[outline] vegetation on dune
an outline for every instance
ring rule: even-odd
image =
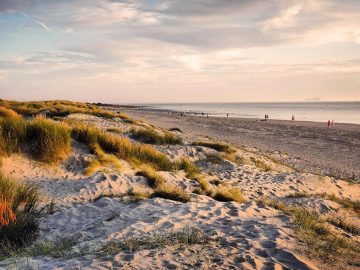
[[[216,191],[212,197],[216,200],[226,202],[230,201],[234,201],[239,203],[243,203],[247,201],[246,200],[242,194],[240,190],[234,187],[221,186],[218,191]]]
[[[166,156],[149,145],[132,143],[129,139],[120,137],[106,132],[98,128],[83,125],[79,125],[72,128],[72,137],[78,141],[87,144],[88,146],[97,145],[106,153],[113,154],[119,158],[127,161],[135,165],[139,165],[144,163],[151,165],[154,169],[167,171],[174,169],[174,164]]]
[[[131,132],[133,138],[140,141],[144,143],[153,144],[159,144],[161,145],[166,144],[170,144],[172,145],[177,144],[181,144],[183,140],[179,137],[169,132],[163,131],[165,132],[161,132],[153,128],[133,128],[130,130],[130,134]]]
[[[179,231],[173,231],[165,233],[157,234],[159,233],[145,234],[137,236],[126,237],[120,240],[112,240],[108,242],[98,251],[99,255],[103,256],[114,255],[122,251],[129,252],[134,252],[146,249],[151,249],[164,248],[168,246],[178,245],[182,245],[205,244],[210,240],[205,236],[203,232],[193,227],[189,227]]]
[[[41,114],[45,115],[48,117],[63,117],[75,113],[79,113],[88,114],[92,115],[111,119],[117,117],[128,121],[129,117],[122,113],[115,113],[111,111],[102,109],[95,105],[86,103],[67,101],[63,100],[41,101],[20,102],[14,101],[8,101],[2,100],[0,102],[0,106],[14,111],[19,114],[26,116],[35,116]],[[2,115],[1,108],[0,110],[0,116]]]
[[[351,263],[360,264],[360,259],[359,255],[360,249],[358,244],[353,241],[331,231],[325,221],[320,219],[318,215],[303,208],[297,206],[289,205],[270,199],[262,199],[258,202],[260,203],[276,209],[293,218],[293,222],[298,226],[296,230],[297,236],[304,244],[305,251],[309,256],[322,259],[325,263],[329,263],[333,264],[338,262],[342,264],[341,260],[346,260]]]
[[[286,197],[291,198],[301,198],[316,197],[325,199],[333,201],[341,205],[345,208],[350,209],[356,213],[360,213],[360,201],[354,201],[348,198],[341,198],[333,194],[323,193],[316,193],[312,194],[305,192],[295,192],[297,193],[290,194]]]
[[[13,110],[5,107],[4,106],[0,106],[0,117],[5,117],[18,118],[21,116]]]
[[[9,155],[20,152],[21,149],[28,151],[33,157],[43,162],[52,163],[60,161],[71,151],[71,142],[70,131],[67,125],[63,123],[58,123],[40,116],[39,116],[32,120],[25,120],[22,118],[9,118],[11,117],[0,118],[0,154],[5,155]]]
[[[41,207],[39,206],[40,202],[40,197],[36,188],[30,185],[16,182],[0,174],[0,256],[0,260],[4,259],[16,250],[21,249],[29,245],[37,237],[39,229],[39,223],[42,217],[53,211],[53,203]]]
[[[51,163],[57,162],[63,160],[68,154],[71,150],[71,139],[69,127],[63,123],[57,123],[51,120],[45,118],[41,116],[39,116],[27,123],[27,129],[26,133],[27,137],[27,141],[31,148],[31,152],[35,158],[44,162]]]
[[[181,158],[180,162],[179,162],[178,166],[180,170],[184,170],[186,173],[186,177],[192,179],[199,175],[201,171],[200,168],[199,168],[187,158]]]
[[[211,148],[219,152],[230,153],[234,152],[234,150],[228,145],[223,143],[209,142],[198,141],[198,142],[193,143],[193,145],[198,146],[202,146]]]

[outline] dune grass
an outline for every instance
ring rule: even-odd
[[[102,150],[106,153],[115,155],[119,158],[127,161],[136,166],[144,163],[150,165],[156,170],[161,170],[168,171],[174,169],[174,165],[168,157],[149,145],[132,143],[129,139],[120,137],[109,133],[95,127],[82,125],[77,125],[72,128],[72,138],[89,146],[94,145],[99,145]]]
[[[186,173],[186,177],[192,179],[196,177],[201,171],[199,167],[198,167],[192,162],[187,158],[183,157],[178,164],[178,168],[181,170],[184,170]]]
[[[145,177],[147,179],[149,186],[155,190],[151,195],[151,197],[159,197],[163,198],[182,202],[186,202],[190,201],[190,195],[185,192],[182,188],[174,184],[170,183],[166,183],[164,178],[149,165],[144,164],[139,167],[139,170],[136,175]]]
[[[6,117],[15,118],[19,118],[21,117],[18,113],[11,109],[7,108],[3,106],[0,106],[0,117]]]
[[[199,141],[192,144],[195,146],[202,146],[211,148],[219,152],[230,153],[234,152],[234,150],[228,145],[223,143],[217,142],[209,142]]]
[[[32,156],[38,160],[48,163],[54,163],[63,160],[70,151],[71,149],[71,142],[70,131],[67,125],[63,123],[59,123],[45,118],[41,116],[39,116],[32,120],[25,120],[19,117],[14,118],[12,117],[0,118],[0,151],[2,155],[9,155],[20,152],[22,150],[29,152]]]
[[[22,115],[27,116],[35,116],[39,114],[45,115],[48,117],[61,117],[66,116],[73,113],[82,113],[111,119],[117,117],[116,113],[102,109],[94,105],[85,103],[67,101],[63,100],[54,100],[52,101],[38,101],[24,102],[10,101],[2,102],[3,106],[9,108]]]
[[[196,244],[206,244],[209,240],[202,231],[193,227],[188,227],[178,231],[173,231],[162,233],[158,233],[144,234],[137,236],[132,236],[126,237],[120,240],[112,240],[106,243],[97,253],[101,256],[106,256],[118,254],[120,252],[134,252],[142,250],[159,249],[164,248],[168,246],[180,245],[184,245],[186,246]]]
[[[109,128],[105,131],[110,132],[117,134],[123,134],[124,132],[124,131],[118,128]]]
[[[143,164],[139,166],[139,171],[135,174],[138,176],[142,176],[146,178],[150,187],[155,188],[159,186],[164,184],[165,181],[164,178],[159,175],[153,167],[146,164]]]
[[[334,233],[331,231],[325,221],[321,220],[317,214],[300,207],[291,205],[287,205],[281,202],[270,199],[262,199],[258,202],[278,210],[292,217],[294,223],[298,226],[296,229],[297,236],[305,245],[305,251],[309,256],[322,259],[323,262],[332,264],[342,260],[353,261],[360,262],[359,253],[360,249],[358,245],[352,241]]]
[[[360,212],[360,201],[354,201],[348,198],[342,198],[337,196],[333,194],[323,193],[316,193],[312,194],[305,192],[295,192],[295,193],[287,195],[287,198],[300,198],[317,197],[333,201],[341,205],[345,208],[349,209],[359,214]]]
[[[153,128],[132,128],[129,133],[131,133],[133,138],[144,143],[151,144],[156,144],[161,145],[168,144],[173,145],[182,143],[182,139],[179,137],[169,132],[165,131],[161,132]]]
[[[328,217],[326,220],[327,222],[340,229],[351,234],[358,236],[360,235],[360,228],[355,225],[354,225],[339,217]]]
[[[268,172],[273,170],[273,168],[269,165],[263,161],[258,159],[255,162],[255,166],[265,172]]]
[[[242,194],[242,193],[238,188],[234,187],[220,186],[218,191],[216,191],[212,197],[216,200],[225,202],[234,201],[239,203],[243,203],[247,201],[246,200]]]
[[[11,154],[20,152],[22,146],[26,141],[26,121],[21,118],[13,118],[7,117],[5,118],[0,118],[0,149],[2,155],[5,156],[11,155]]]
[[[27,129],[26,133],[27,137],[27,141],[31,148],[31,152],[34,157],[39,160],[48,163],[54,163],[62,160],[68,155],[71,150],[71,139],[69,127],[63,123],[58,123],[40,116],[39,116],[27,123]]]
[[[53,212],[53,205],[52,203],[45,205],[42,207],[39,206],[41,199],[37,189],[31,185],[19,183],[0,174],[0,255],[0,260],[4,259],[12,253],[29,245],[35,240],[38,234],[40,220],[47,214]]]

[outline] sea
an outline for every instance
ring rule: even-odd
[[[204,115],[219,117],[230,116],[228,117],[249,118],[254,118],[263,119],[266,113],[270,119],[287,120],[291,120],[293,115],[297,121],[307,121],[326,122],[329,120],[333,120],[338,123],[347,123],[360,124],[360,101],[358,102],[295,102],[287,103],[283,102],[269,103],[183,103],[151,104],[141,104],[149,109],[158,110],[180,112]]]

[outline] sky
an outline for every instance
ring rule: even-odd
[[[22,100],[64,99],[94,102],[131,103],[182,102],[260,102],[283,101],[360,101],[360,0],[146,0],[0,0],[0,98]]]

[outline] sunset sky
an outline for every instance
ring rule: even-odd
[[[204,0],[117,0],[0,0],[0,98],[21,100],[60,99],[122,103],[172,102],[222,102],[336,100],[360,100],[360,0],[354,0]]]

